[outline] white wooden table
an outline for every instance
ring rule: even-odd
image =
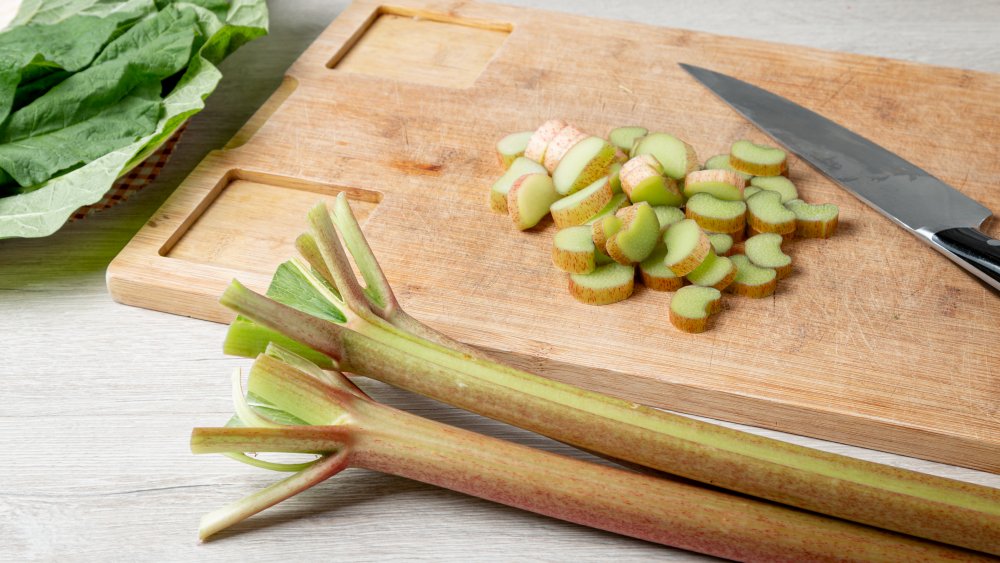
[[[275,481],[280,475],[238,464],[220,456],[193,456],[187,446],[191,427],[222,424],[230,414],[228,374],[233,366],[248,364],[220,353],[225,326],[118,305],[106,293],[103,274],[109,261],[207,151],[222,145],[277,85],[284,70],[319,31],[343,9],[345,2],[283,0],[272,2],[272,35],[243,48],[223,65],[225,80],[190,126],[170,164],[156,184],[120,206],[69,226],[45,240],[0,240],[0,560],[404,560],[423,559],[468,560],[695,560],[698,556],[568,524],[393,477],[354,469],[245,523],[215,541],[199,544],[195,532],[200,515]],[[741,0],[713,2],[649,1],[625,3],[596,0],[545,2],[511,1],[515,3],[679,27],[1000,73],[1000,3],[988,0],[941,3],[936,0],[871,2],[781,0],[749,6]],[[369,386],[377,397],[408,410],[486,433],[574,455],[573,449],[378,384]],[[813,447],[1000,488],[1000,476],[752,428],[741,428]],[[11,16],[19,0],[0,0],[0,25]]]

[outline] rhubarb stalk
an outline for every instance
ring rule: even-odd
[[[427,332],[416,334],[379,311],[385,309],[365,294],[376,286],[387,304],[392,291],[366,245],[360,252],[357,241],[347,244],[369,287],[363,289],[354,276],[325,206],[318,206],[310,215],[311,231],[331,280],[325,280],[319,268],[283,265],[275,276],[298,277],[302,293],[268,292],[284,304],[255,293],[234,282],[225,293],[221,302],[249,319],[327,357],[342,370],[366,376],[608,456],[746,494],[890,530],[1000,555],[1000,494],[998,490],[827,453],[675,415],[547,379],[493,362],[485,357],[450,348],[446,340],[430,341]],[[251,356],[260,352],[261,337],[252,338],[252,326],[245,324],[227,337],[226,351]],[[342,195],[337,201],[337,221],[342,222],[350,210]],[[335,315],[315,316],[317,304],[341,311],[342,322]],[[346,240],[363,236],[340,229]],[[321,290],[332,283],[340,293]]]
[[[339,372],[324,372],[274,345],[256,361],[249,375],[249,392],[267,408],[251,407],[234,384],[238,427],[194,429],[190,446],[195,453],[286,452],[320,454],[320,458],[293,476],[202,518],[200,537],[205,538],[352,466],[409,478],[557,518],[626,535],[722,557],[768,561],[979,559],[975,554],[929,542],[679,482],[590,463],[476,434],[393,409],[370,399]],[[289,425],[276,422],[267,412],[298,423]]]

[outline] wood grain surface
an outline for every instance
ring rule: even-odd
[[[705,558],[547,519],[404,480],[353,470],[236,528],[218,541],[198,544],[195,530],[200,515],[277,480],[279,476],[214,456],[190,455],[186,442],[192,426],[221,424],[230,415],[228,372],[245,361],[221,355],[222,325],[125,306],[111,301],[104,283],[108,263],[209,151],[223,146],[281,84],[283,72],[347,4],[322,0],[285,0],[273,3],[271,36],[244,47],[223,65],[224,80],[195,119],[160,180],[122,205],[75,224],[46,239],[0,241],[0,401],[0,561],[276,561],[396,561],[594,561],[701,560]],[[603,17],[1000,73],[1000,45],[994,32],[1000,5],[989,1],[951,3],[893,0],[879,3],[775,1],[749,9],[744,1],[726,0],[714,3],[565,1],[510,0],[515,3]],[[414,412],[475,430],[581,457],[579,452],[506,426],[375,384],[368,385],[382,400]],[[848,455],[1000,488],[999,475],[724,422],[745,430]],[[17,5],[0,1],[0,22]]]
[[[808,202],[835,202],[842,208],[839,234],[831,240],[803,240],[790,245],[796,268],[771,299],[729,298],[706,335],[679,334],[665,319],[669,295],[641,290],[626,302],[599,308],[578,304],[565,292],[566,276],[550,265],[552,222],[522,234],[485,206],[487,188],[498,175],[491,143],[507,132],[532,129],[549,117],[560,117],[600,136],[616,125],[635,124],[673,133],[695,145],[703,159],[726,150],[736,138],[767,138],[684,74],[676,63],[685,61],[738,76],[811,107],[915,162],[992,209],[1000,209],[1000,162],[994,156],[1000,141],[1000,76],[691,32],[481,4],[408,0],[387,8],[366,0],[351,5],[288,70],[290,82],[255,118],[237,146],[209,154],[109,267],[109,289],[119,302],[222,322],[233,316],[216,303],[221,290],[235,277],[262,291],[273,265],[289,257],[308,204],[345,189],[358,203],[367,237],[407,308],[455,336],[538,373],[652,405],[1000,472],[1000,356],[991,349],[1000,338],[1000,297],[805,165],[791,159],[791,176]],[[1000,228],[992,221],[985,229],[996,236]]]

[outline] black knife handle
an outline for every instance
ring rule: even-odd
[[[946,229],[935,233],[932,238],[933,242],[946,251],[951,259],[984,281],[996,290],[1000,292],[1000,240],[992,239],[976,229],[964,227]]]

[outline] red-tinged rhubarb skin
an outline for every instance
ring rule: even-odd
[[[1000,494],[998,490],[881,465],[798,446],[659,411],[547,379],[487,360],[453,352],[419,338],[374,327],[362,334],[320,320],[233,285],[222,301],[242,314],[336,359],[344,371],[360,374],[608,456],[759,497],[895,531],[1000,555]]]
[[[353,465],[415,480],[579,524],[715,556],[748,561],[877,561],[986,560],[979,555],[897,534],[682,483],[582,461],[507,442],[430,421],[377,404],[365,404],[363,410],[380,409],[380,423],[357,436],[350,460]]]
[[[427,420],[340,390],[330,389],[269,362],[255,375],[272,378],[282,390],[282,396],[264,393],[264,398],[276,404],[303,409],[306,418],[314,420],[341,420],[337,426],[298,426],[282,428],[244,428],[194,429],[191,447],[198,453],[257,451],[302,452],[340,452],[346,465],[400,476],[583,525],[716,556],[751,561],[885,561],[978,560],[982,557],[970,552],[672,480],[658,478],[549,453]],[[221,509],[217,521],[230,524],[267,504],[230,513]],[[329,415],[323,415],[322,401],[330,401]],[[220,530],[217,526],[202,533]]]

